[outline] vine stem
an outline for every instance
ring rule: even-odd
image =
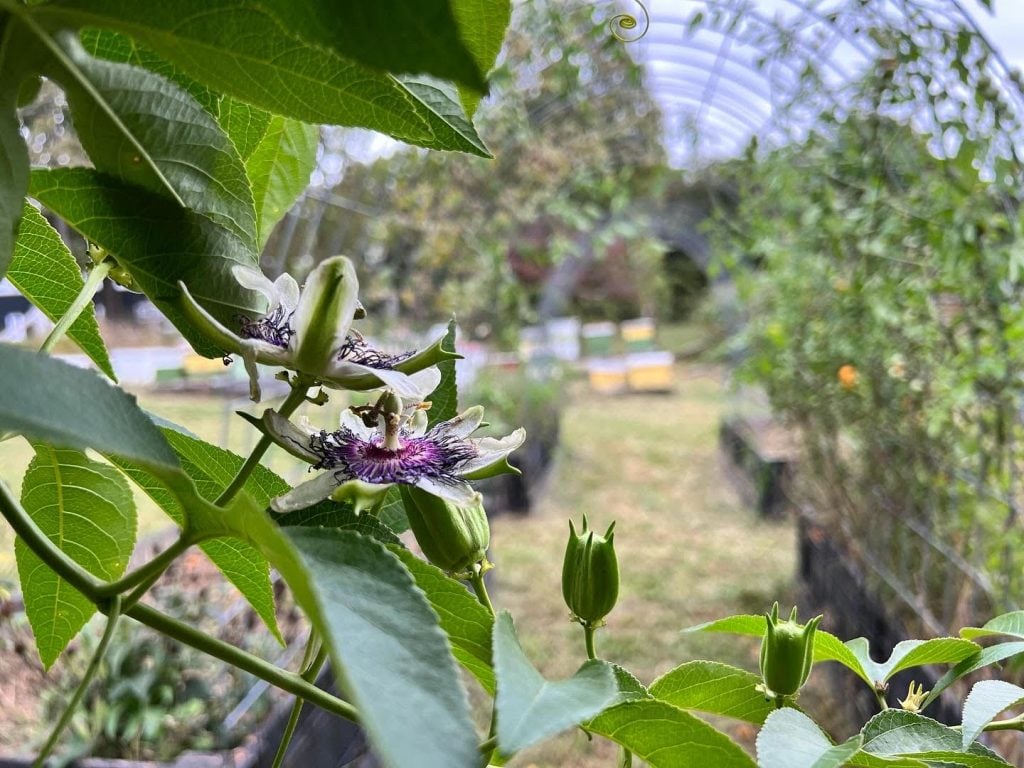
[[[238,471],[232,481],[223,491],[213,503],[217,506],[224,506],[230,502],[244,486],[244,484],[273,442],[269,436],[263,435]],[[312,385],[309,380],[304,377],[298,376],[292,385],[292,391],[277,411],[281,416],[287,418],[306,400],[307,393]]]
[[[301,675],[302,679],[309,683],[314,683],[327,657],[327,647],[318,637],[315,629],[311,629],[304,656]],[[300,716],[304,702],[302,698],[296,697],[291,710],[285,729],[271,768],[281,768]]]
[[[122,594],[140,585],[150,586],[170,565],[181,554],[193,544],[193,539],[184,532],[173,544],[151,560],[116,581],[102,584],[96,590],[96,594],[101,597],[105,597]],[[136,600],[128,599],[128,606],[132,605]]]
[[[488,591],[483,576],[482,570],[479,564],[475,564],[469,579],[478,600],[487,610],[490,614],[492,618],[496,615],[495,610],[489,596]]]
[[[92,301],[114,264],[113,259],[106,259],[93,266],[83,286],[68,309],[57,321],[54,327],[40,347],[40,352],[50,352],[71,326],[77,319],[81,313]]]
[[[888,710],[889,708],[884,696],[884,693],[876,688],[875,687],[874,692],[877,700],[882,711]]]
[[[496,614],[483,577],[483,568],[480,563],[475,563],[472,568],[469,580],[478,600],[493,618]],[[496,700],[492,708],[487,739],[479,747],[481,754],[481,766],[485,768],[489,765],[497,744],[496,739],[497,709]]]
[[[110,605],[106,627],[99,644],[94,653],[80,682],[45,744],[42,748],[33,764],[33,768],[42,768],[46,759],[52,752],[71,719],[80,702],[99,669],[100,664],[111,641],[120,616],[121,603],[119,597],[115,596]]]

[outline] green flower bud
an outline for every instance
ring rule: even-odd
[[[295,369],[315,375],[321,375],[329,369],[334,361],[338,350],[344,342],[358,305],[357,293],[358,283],[352,262],[341,255],[322,261],[309,275],[292,319],[292,326],[297,342],[293,361]]]
[[[797,623],[797,608],[793,607],[789,620],[779,620],[779,606],[776,601],[770,613],[766,614],[767,624],[760,651],[760,670],[768,695],[787,696],[795,694],[807,680],[813,662],[814,638],[816,630],[822,619],[821,614],[804,625]]]
[[[570,519],[570,535],[567,543],[563,565],[562,584],[563,596],[575,619],[584,624],[597,625],[611,612],[617,600],[619,585],[618,565],[613,540],[614,521],[603,536],[589,530],[588,518],[584,515],[582,528],[578,534],[573,523]]]
[[[419,488],[403,484],[399,486],[408,519],[416,540],[428,561],[449,573],[463,573],[481,563],[487,568],[486,552],[490,542],[489,522],[482,504],[479,500],[467,506],[457,506]]]

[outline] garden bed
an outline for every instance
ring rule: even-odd
[[[797,450],[789,432],[770,417],[756,418],[732,415],[722,419],[719,430],[719,440],[722,451],[732,465],[739,489],[747,502],[753,505],[758,514],[764,517],[779,518],[787,513],[789,502],[786,492],[786,484],[797,455]]]

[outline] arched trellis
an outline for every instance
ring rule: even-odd
[[[1024,97],[1018,77],[959,0],[639,0],[622,0],[610,21],[613,33],[632,49],[649,73],[649,87],[660,104],[668,130],[666,142],[674,165],[691,168],[738,153],[753,138],[767,148],[806,134],[821,114],[843,115],[864,106],[864,78],[895,62],[894,76],[906,78],[905,89],[911,100],[900,107],[919,130],[934,133],[939,148],[943,114],[956,111],[969,131],[976,123],[990,139],[987,153],[1015,157],[1024,110]],[[973,103],[973,92],[983,88],[1000,107],[996,118],[990,108]],[[972,64],[965,70],[954,65],[955,57]],[[991,125],[997,118],[1006,129],[993,132]]]

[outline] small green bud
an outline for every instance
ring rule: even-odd
[[[314,375],[320,375],[326,372],[334,361],[339,347],[343,344],[358,304],[358,283],[352,262],[341,255],[322,261],[309,275],[292,319],[292,325],[297,342],[293,361],[295,369]]]
[[[589,530],[588,520],[584,514],[582,529],[578,534],[573,523],[570,519],[570,535],[567,543],[563,565],[562,584],[563,596],[575,619],[584,624],[597,625],[611,612],[617,601],[619,585],[618,563],[614,547],[614,521],[603,536]]]
[[[776,601],[770,613],[766,614],[767,624],[760,651],[760,669],[767,693],[779,696],[789,696],[795,694],[807,680],[813,661],[814,637],[816,630],[822,619],[820,615],[810,620],[805,626],[797,623],[797,610],[795,606],[788,620],[779,620],[779,606]]]
[[[448,573],[464,573],[482,562],[486,569],[486,552],[490,542],[490,533],[487,515],[480,501],[464,507],[457,506],[419,488],[403,484],[399,486],[410,526],[421,549],[427,560]]]

